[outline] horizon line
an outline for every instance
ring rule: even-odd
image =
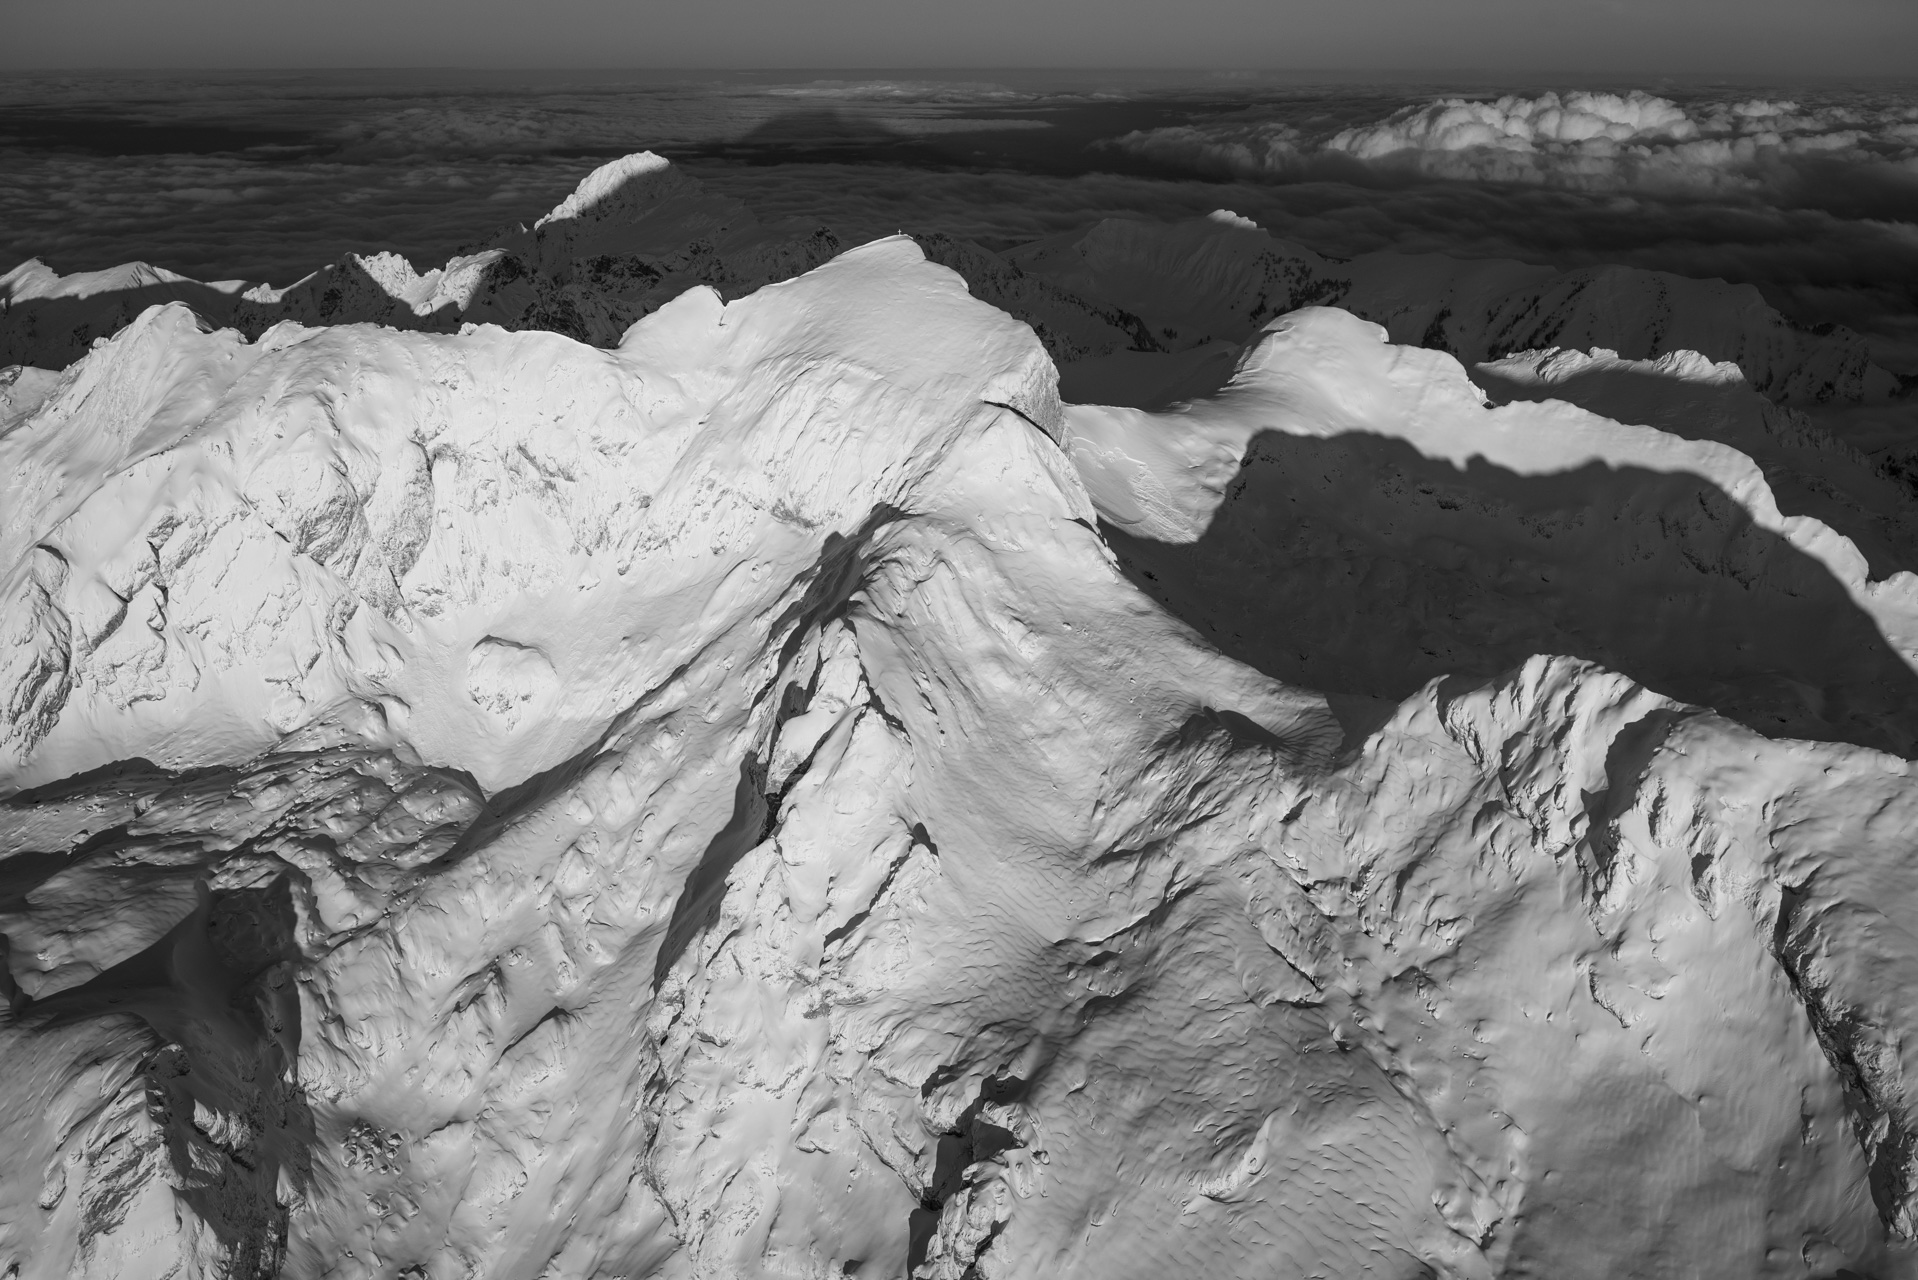
[[[680,75],[908,74],[924,76],[950,76],[966,73],[1037,75],[1193,75],[1228,80],[1295,77],[1461,78],[1572,77],[1583,79],[1733,79],[1745,77],[1834,80],[1875,80],[1918,84],[1918,72],[1878,71],[1822,71],[1793,68],[1595,70],[1545,66],[1497,69],[1486,67],[1246,67],[1210,64],[1176,65],[1119,64],[1096,66],[1021,64],[800,64],[744,66],[696,65],[428,63],[362,64],[232,64],[197,66],[161,66],[132,63],[76,65],[9,65],[0,60],[0,70],[32,74],[71,75],[149,74],[154,75],[268,74],[540,73]]]

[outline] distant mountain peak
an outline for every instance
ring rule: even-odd
[[[680,178],[668,160],[650,151],[641,151],[607,162],[590,172],[567,197],[534,224],[536,229],[565,220],[614,216],[619,207],[656,194],[665,182],[657,180],[669,173]]]

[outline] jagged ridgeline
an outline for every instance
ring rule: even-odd
[[[1898,394],[1852,335],[1795,331],[1744,289],[1637,272],[1310,255],[1226,214],[1178,225],[1118,221],[1000,254],[939,234],[845,247],[820,227],[768,227],[646,154],[606,166],[550,215],[421,277],[397,258],[349,258],[288,289],[199,284],[142,267],[62,279],[31,263],[6,276],[0,506],[0,1276],[637,1277],[1893,1276],[1912,1273],[1918,1217],[1918,882],[1918,511],[1901,478],[1800,411]]]

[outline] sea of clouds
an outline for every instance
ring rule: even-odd
[[[1114,216],[1185,217],[1231,207],[1275,233],[1337,257],[1382,250],[1521,259],[1569,268],[1606,261],[1752,283],[1801,323],[1842,322],[1869,335],[1887,366],[1918,375],[1918,85],[1666,90],[1580,88],[1501,93],[1390,84],[1290,84],[1141,77],[813,77],[333,73],[218,77],[21,77],[0,85],[0,271],[31,255],[69,272],[139,258],[198,277],[289,282],[350,250],[397,250],[424,267],[546,211],[604,158],[653,147],[768,218],[796,217],[832,226],[846,243],[898,231],[946,231],[1000,247]]]
[[[140,258],[197,276],[289,281],[351,249],[392,249],[429,262],[546,210],[603,159],[650,147],[681,158],[738,149],[755,157],[820,145],[876,151],[944,136],[1044,132],[1048,122],[1018,114],[1039,95],[996,86],[898,80],[760,81],[747,78],[342,74],[193,77],[24,76],[0,85],[0,268],[38,255],[65,272]]]
[[[1869,334],[1887,365],[1918,374],[1918,85],[1833,85],[1791,95],[1581,90],[1474,96],[1436,94],[1363,121],[1303,111],[1294,102],[1260,103],[1198,121],[1126,132],[1101,146],[1179,172],[1288,190],[1294,214],[1317,197],[1338,210],[1342,226],[1308,213],[1280,223],[1308,242],[1481,256],[1511,256],[1569,266],[1611,262],[1754,283],[1801,323],[1842,322]]]

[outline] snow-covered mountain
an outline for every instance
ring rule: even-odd
[[[284,288],[233,280],[207,286],[143,264],[63,277],[34,260],[0,277],[0,362],[60,368],[81,356],[95,339],[116,332],[150,304],[183,300],[210,322],[255,336],[283,319],[311,325],[363,323],[449,333],[470,322],[558,332],[598,346],[613,346],[631,323],[694,285],[710,285],[730,298],[821,265],[842,247],[830,230],[815,225],[761,224],[742,203],[703,192],[698,183],[649,152],[603,165],[560,205],[528,227],[518,226],[424,274],[395,253],[351,254]]]
[[[145,263],[131,263],[104,270],[61,275],[36,259],[31,259],[0,275],[0,366],[26,366],[52,370],[62,369],[85,354],[94,342],[119,332],[150,306],[181,301],[217,324],[231,322],[246,282],[239,280],[205,284]]]
[[[422,277],[399,255],[351,256],[284,290],[255,289],[240,321],[255,331],[281,318],[309,324],[372,322],[398,327],[450,332],[463,323],[495,323],[511,329],[544,329],[599,346],[612,346],[631,323],[694,285],[709,285],[730,298],[818,266],[839,250],[839,241],[823,226],[762,225],[742,203],[703,192],[698,183],[652,153],[640,153],[595,169],[568,198],[529,228],[522,226]]]
[[[1278,314],[1314,304],[1335,305],[1386,327],[1394,342],[1445,350],[1470,365],[1533,349],[1601,347],[1637,360],[1690,351],[1739,366],[1753,387],[1780,403],[1880,402],[1899,391],[1898,378],[1873,364],[1863,338],[1837,325],[1816,332],[1792,326],[1751,287],[1615,266],[1564,272],[1517,262],[1378,253],[1343,262],[1276,238],[1224,210],[1179,224],[1116,218],[1000,254],[941,232],[917,236],[929,257],[963,274],[976,295],[1031,324],[1061,366],[1122,352],[1157,352],[1242,344]],[[311,325],[367,322],[446,333],[472,322],[553,331],[610,348],[631,323],[694,285],[708,284],[730,299],[821,265],[842,247],[831,228],[794,221],[763,225],[743,203],[706,192],[695,180],[648,151],[602,165],[554,210],[422,274],[396,253],[352,254],[283,289],[232,280],[206,285],[142,264],[62,277],[33,260],[0,277],[0,361],[59,369],[154,302],[183,300],[212,322],[255,335],[283,318]]]
[[[147,309],[70,365],[0,376],[0,994],[0,1273],[21,1276],[731,1277],[1908,1276],[1918,1224],[1918,597],[1909,491],[1779,401],[1817,352],[1758,390],[1750,327],[1744,354],[1528,349],[1467,365],[1311,295],[1307,274],[1264,316],[1261,233],[1229,221],[1113,229],[1003,257],[952,239],[893,237],[796,266],[805,253],[639,156],[513,239],[421,277],[402,261],[357,259],[380,324],[299,318],[315,290],[220,294],[291,318],[222,328],[189,297]],[[525,319],[560,295],[583,321],[574,336]],[[601,257],[658,270],[593,276]]]
[[[1291,683],[1398,699],[1440,675],[1497,672],[1537,652],[1576,653],[1771,733],[1854,740],[1908,755],[1918,744],[1918,577],[1909,572],[1914,504],[1898,487],[1854,455],[1747,388],[1735,369],[1695,357],[1651,364],[1604,356],[1525,357],[1488,367],[1518,394],[1496,408],[1450,356],[1390,345],[1378,328],[1335,308],[1309,308],[1273,322],[1219,393],[1161,413],[1091,405],[1068,409],[1066,441],[1126,566],[1143,588],[1229,653]],[[1879,546],[1881,576],[1841,528]],[[1823,497],[1823,520],[1805,512],[1810,494]],[[1637,384],[1606,394],[1605,373]],[[1777,474],[1796,482],[1784,496],[1771,488]]]
[[[1752,387],[1785,404],[1884,400],[1898,391],[1897,377],[1873,364],[1862,337],[1836,326],[1819,333],[1793,327],[1751,287],[1618,266],[1563,272],[1518,262],[1375,253],[1345,262],[1275,238],[1226,210],[1179,224],[1111,218],[1078,232],[1020,247],[1007,255],[1016,266],[1084,297],[1127,309],[1146,320],[1154,337],[1171,350],[1211,341],[1244,342],[1276,315],[1308,305],[1335,305],[1385,327],[1394,342],[1448,351],[1469,365],[1533,349],[1602,347],[1639,360],[1687,350],[1739,366]]]

